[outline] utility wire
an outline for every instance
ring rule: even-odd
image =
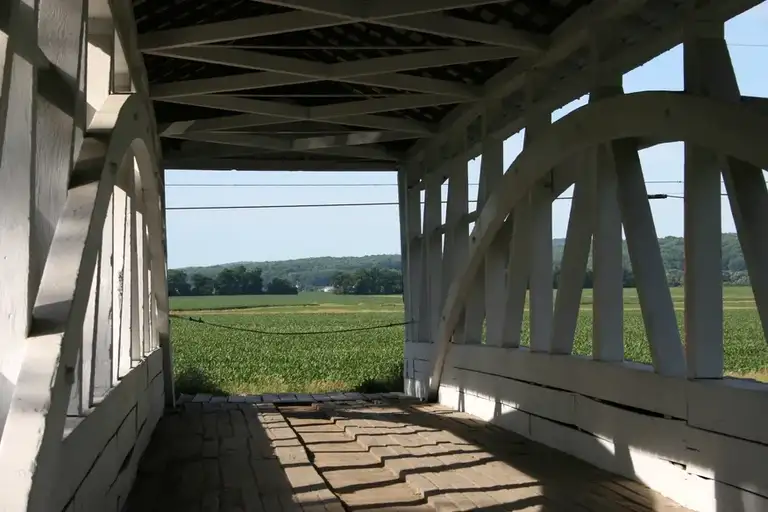
[[[224,329],[263,335],[288,336],[297,336],[344,333],[368,331],[380,329],[404,326],[414,323],[413,321],[386,324],[364,327],[333,330],[311,331],[296,331],[292,332],[278,331],[265,331],[222,324],[207,321],[200,318],[187,317],[174,314],[169,314],[170,317],[219,328]]]
[[[165,187],[192,188],[209,188],[232,187],[244,187],[287,188],[340,187],[397,187],[396,183],[285,183],[281,184],[259,183],[217,183],[213,184],[197,183],[184,184],[180,183],[178,184],[166,184]],[[644,182],[648,184],[682,184],[683,180],[652,180]],[[469,183],[468,186],[479,186],[479,183]]]
[[[246,210],[269,209],[313,208],[336,207],[386,206],[398,206],[399,202],[365,202],[363,203],[332,203],[310,204],[289,204],[267,205],[238,205],[206,206],[192,206],[166,207],[165,210],[184,211],[207,210]],[[649,194],[648,199],[665,199],[668,197],[677,197],[664,194]],[[573,198],[572,196],[556,197],[554,200],[569,200]],[[477,200],[469,200],[468,203],[477,203]],[[447,204],[447,201],[441,201],[441,204]],[[420,204],[425,204],[423,200]]]
[[[278,188],[327,188],[364,187],[396,187],[398,184],[390,183],[285,183],[281,184],[259,183],[217,183],[213,184],[197,183],[180,184],[166,184],[165,187],[180,188],[201,188],[242,187],[246,188],[251,187]],[[645,184],[683,184],[684,180],[647,180]],[[469,183],[468,186],[479,186],[479,183]],[[724,183],[724,179],[719,182]],[[447,186],[446,182],[443,186]]]

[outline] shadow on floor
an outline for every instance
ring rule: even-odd
[[[176,375],[174,387],[177,394],[191,394],[204,393],[216,396],[221,396],[227,394],[202,371],[197,369],[186,369],[177,375]]]
[[[306,405],[284,405],[236,403],[189,403],[162,419],[141,462],[138,476],[128,503],[128,512],[188,510],[212,511],[349,510],[537,510],[542,511],[681,510],[638,483],[605,472],[580,461],[463,414],[436,406],[397,400],[393,403],[349,402]]]

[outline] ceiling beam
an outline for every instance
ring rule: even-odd
[[[393,171],[397,163],[390,161],[356,160],[318,160],[290,159],[271,160],[255,155],[250,158],[221,159],[213,158],[165,158],[162,163],[165,170],[181,170],[200,169],[230,171],[234,170],[251,171],[315,171],[324,172],[328,171],[381,172]]]
[[[176,134],[172,137],[186,140],[218,144],[257,148],[281,152],[294,152],[342,156],[346,157],[379,160],[390,160],[395,161],[399,158],[391,154],[384,148],[371,144],[364,146],[340,146],[310,147],[313,145],[307,142],[295,143],[295,141],[251,134],[236,134],[216,132]]]
[[[260,114],[241,114],[205,119],[174,122],[160,128],[162,137],[188,132],[215,131],[252,127],[275,125],[284,126],[286,120]],[[405,118],[370,115],[355,115],[329,119],[325,122],[336,124],[410,133],[421,136],[430,136],[435,128],[431,125]],[[309,119],[303,119],[300,121],[312,121]]]
[[[148,33],[139,36],[138,43],[139,48],[142,52],[250,38],[333,26],[341,24],[337,16],[320,15],[301,11],[282,13],[221,22],[197,25]]]
[[[180,98],[175,98],[164,100],[174,103],[225,110],[250,114],[258,114],[270,117],[280,118],[279,123],[286,119],[297,120],[329,120],[362,115],[456,103],[458,100],[438,95],[412,94],[405,94],[394,97],[345,102],[313,107],[304,107],[273,101],[267,101],[233,96],[217,95],[188,96]]]
[[[435,13],[447,9],[471,6],[490,2],[427,2],[428,6],[420,6],[420,2],[382,0],[366,3],[355,0],[326,0],[320,3],[315,0],[266,0],[262,3],[291,7],[298,10],[290,12],[160,31],[142,35],[139,41],[139,48],[143,52],[251,38],[360,22],[364,22],[484,43],[514,49],[518,54],[539,53],[546,47],[548,38],[542,35],[494,25],[460,19]]]
[[[551,38],[551,44],[542,55],[517,59],[512,64],[492,78],[486,83],[484,97],[491,101],[522,90],[529,72],[537,67],[548,67],[566,58],[589,42],[591,34],[595,27],[623,17],[639,9],[648,0],[628,0],[620,2],[613,0],[596,0],[587,6],[583,7],[556,29]],[[484,102],[479,102],[457,107],[440,122],[440,132],[436,137],[418,142],[408,151],[408,159],[414,161],[423,158],[425,154],[437,151],[438,147],[449,142],[455,135],[465,129],[476,117],[482,113]]]
[[[314,78],[322,80],[341,80],[354,77],[369,76],[446,66],[503,59],[516,56],[516,52],[506,48],[482,47],[458,47],[454,49],[416,52],[402,55],[372,58],[329,64],[244,50],[237,50],[220,47],[202,47],[169,49],[149,52],[158,55],[253,70],[268,71]]]
[[[202,93],[223,92],[271,87],[327,80],[435,94],[471,99],[477,98],[480,89],[467,84],[397,73],[417,69],[500,59],[513,56],[515,52],[502,48],[458,48],[447,50],[426,51],[402,55],[331,64],[327,64],[257,52],[219,47],[195,47],[161,50],[151,53],[164,56],[259,71],[263,72],[206,79],[193,80],[157,85],[152,88],[151,94],[153,98],[168,98]]]
[[[319,2],[315,0],[264,0],[263,3],[293,8],[320,16],[335,16],[346,22],[366,22],[401,29],[411,30],[446,37],[466,40],[515,49],[524,54],[531,53],[540,53],[546,46],[548,38],[542,35],[486,23],[470,21],[438,13],[450,9],[471,7],[493,2],[399,1],[384,0],[366,3],[355,0],[338,0]]]

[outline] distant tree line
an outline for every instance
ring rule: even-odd
[[[337,293],[350,294],[397,294],[402,292],[401,260],[399,255],[374,255],[359,257],[327,257],[269,262],[248,262],[173,270],[168,273],[169,291],[171,295],[218,295],[277,293],[297,293],[296,283],[299,290],[314,290],[333,285]],[[722,234],[721,256],[723,284],[733,286],[750,285],[743,255],[736,234]],[[680,286],[684,285],[684,250],[683,239],[678,237],[665,237],[658,240],[669,286]],[[558,287],[564,239],[554,239],[553,244],[553,286]],[[625,242],[623,248],[623,287],[635,287],[635,281]],[[592,288],[592,264],[590,255],[584,286]]]
[[[360,269],[353,272],[338,272],[332,277],[331,282],[335,293],[339,294],[360,295],[395,295],[402,294],[403,290],[403,286],[402,271],[395,269],[374,267],[367,269]]]
[[[222,268],[214,278],[200,273],[194,273],[190,276],[183,270],[168,270],[168,291],[170,296],[236,295],[257,295],[261,294],[280,295],[293,295],[298,294],[298,288],[284,278],[274,277],[265,285],[261,269],[255,268],[247,269],[243,264],[230,268]]]

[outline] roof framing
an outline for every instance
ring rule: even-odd
[[[249,0],[134,0],[139,30],[137,45],[145,57],[150,95],[155,102],[163,145],[172,148],[166,162],[182,163],[194,158],[208,166],[223,168],[250,160],[273,163],[278,160],[264,154],[280,154],[291,164],[314,162],[311,167],[332,169],[344,162],[369,169],[405,164],[418,170],[412,175],[418,180],[439,162],[467,148],[474,157],[482,132],[506,136],[522,128],[522,104],[552,110],[587,91],[592,77],[586,56],[598,33],[611,52],[601,52],[617,70],[627,71],[663,39],[670,46],[681,40],[680,25],[686,18],[683,0],[373,0]],[[733,15],[756,4],[758,0],[700,0],[698,9],[709,9],[714,17]],[[223,147],[200,161],[198,148]]]

